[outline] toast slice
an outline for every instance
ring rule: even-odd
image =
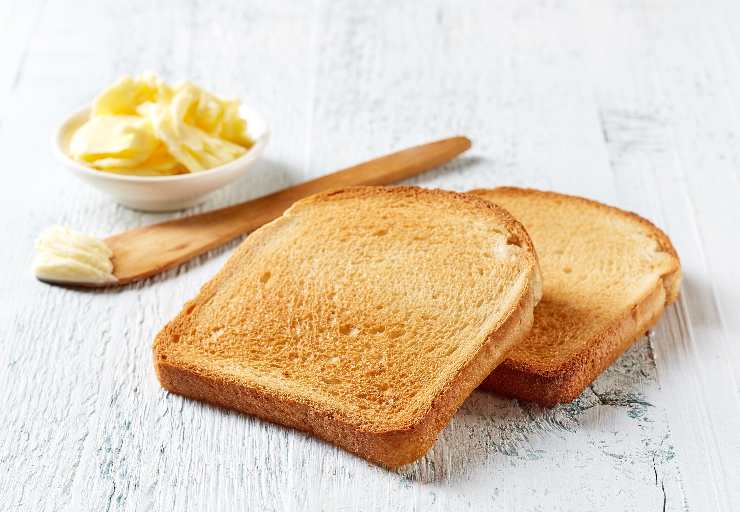
[[[471,193],[500,205],[522,222],[533,240],[539,257],[544,285],[543,299],[536,308],[534,326],[527,340],[515,347],[505,360],[484,382],[483,388],[548,406],[571,401],[650,327],[658,320],[667,305],[676,300],[679,292],[681,274],[679,258],[667,236],[651,223],[635,214],[579,197],[528,189],[499,188],[490,190],[476,190]]]
[[[320,194],[297,202],[279,218],[254,232],[243,242],[221,270],[157,336],[153,347],[156,372],[163,387],[175,393],[230,408],[311,433],[383,466],[394,467],[413,461],[426,453],[458,407],[531,328],[534,307],[541,294],[539,271],[532,244],[524,228],[501,208],[471,195],[412,187],[356,187]]]

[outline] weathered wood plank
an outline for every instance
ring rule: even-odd
[[[64,2],[0,2],[0,152],[6,160],[6,186],[0,186],[1,240],[4,275],[0,282],[0,486],[0,509],[138,510],[231,509],[448,510],[494,508],[525,510],[730,510],[740,499],[736,483],[740,475],[740,361],[736,250],[738,177],[737,108],[740,80],[738,10],[737,2],[486,2],[289,2]],[[573,403],[549,410],[477,392],[467,400],[427,457],[397,473],[382,470],[313,438],[251,418],[168,395],[157,385],[149,350],[154,334],[223,262],[235,244],[144,284],[107,292],[78,292],[37,284],[27,272],[33,239],[41,228],[56,221],[101,235],[167,217],[127,211],[65,174],[45,148],[54,123],[120,74],[154,70],[172,80],[187,78],[226,93],[247,97],[272,120],[274,136],[265,160],[250,177],[213,196],[200,210],[246,199],[403,146],[458,133],[470,135],[476,145],[470,155],[412,183],[459,190],[507,184],[547,188],[594,197],[644,214],[666,229],[679,249],[687,275],[682,298],[648,338],[643,338]]]

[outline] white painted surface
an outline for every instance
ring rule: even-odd
[[[0,188],[0,388],[0,510],[449,510],[472,509],[557,510],[737,510],[740,505],[740,267],[737,263],[740,185],[740,3],[691,1],[353,2],[94,2],[2,0],[0,6],[0,139],[3,184]],[[303,434],[164,393],[156,382],[149,353],[153,335],[222,264],[235,244],[144,284],[106,292],[81,292],[39,285],[28,272],[34,236],[49,223],[62,223],[97,234],[106,234],[168,217],[128,211],[66,174],[53,159],[47,143],[54,124],[119,75],[150,69],[170,79],[189,78],[223,93],[244,95],[267,115],[275,134],[264,160],[249,177],[213,196],[200,210],[234,203],[401,147],[452,134],[467,133],[476,143],[469,155],[413,182],[458,190],[505,184],[532,186],[585,195],[642,213],[669,232],[682,258],[686,276],[682,297],[647,338],[641,340],[573,404],[548,410],[477,392],[465,403],[426,458],[399,473],[385,471]]]

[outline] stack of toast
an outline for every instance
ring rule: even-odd
[[[161,385],[171,392],[223,406],[316,435],[366,459],[390,468],[410,463],[426,453],[462,402],[478,387],[547,406],[570,401],[650,327],[677,296],[681,278],[679,258],[665,234],[640,216],[578,197],[526,189],[504,188],[459,193],[403,186],[399,187],[355,187],[319,194],[297,202],[279,218],[249,235],[224,266],[158,335],[154,344],[155,365]]]

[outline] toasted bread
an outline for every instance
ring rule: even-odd
[[[638,338],[658,320],[667,305],[677,299],[681,278],[679,258],[668,237],[651,223],[635,214],[579,197],[528,189],[498,188],[489,190],[476,190],[470,192],[502,206],[523,223],[534,242],[541,266],[544,285],[543,299],[536,308],[534,326],[527,340],[516,346],[501,365],[486,379],[482,387],[508,396],[536,402],[547,406],[571,401]]]
[[[319,194],[295,203],[283,216],[257,230],[243,242],[221,270],[156,337],[153,350],[157,374],[163,387],[172,392],[237,410],[316,435],[376,463],[392,468],[413,461],[426,453],[458,407],[529,330],[541,286],[535,253],[525,229],[504,210],[472,195],[410,187],[357,187]]]

